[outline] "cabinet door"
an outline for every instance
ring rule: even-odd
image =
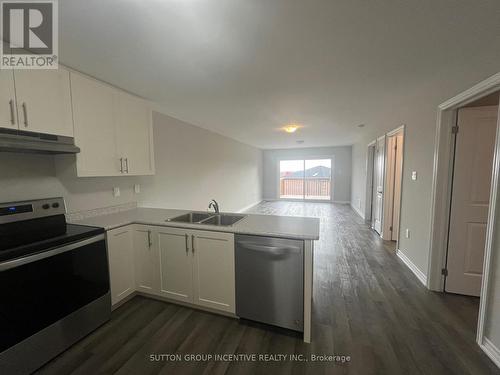
[[[152,125],[152,112],[150,107],[146,101],[123,92],[116,91],[115,96],[115,112],[117,135],[117,142],[118,154],[125,159],[125,169],[127,174],[132,175],[143,175],[154,174],[154,161],[153,148]]]
[[[15,97],[14,82],[14,75],[13,70],[6,70],[0,69],[0,128],[18,129],[17,114]]]
[[[118,228],[107,232],[107,241],[109,262],[110,274],[111,294],[112,304],[114,305],[135,291],[134,271],[134,259],[132,227],[128,227]]]
[[[147,226],[137,225],[134,230],[135,271],[135,279],[136,289],[143,292],[153,294],[158,294],[159,290],[159,273],[160,269],[158,265],[158,246],[157,231],[153,228]]]
[[[20,121],[20,129],[37,132],[57,135],[73,137],[73,126],[71,106],[71,100],[69,76],[69,72],[62,68],[51,70],[16,70],[14,77]]]
[[[194,303],[203,306],[232,313],[235,313],[235,276],[234,253],[234,235],[229,233],[212,232],[204,231],[191,231],[191,238],[194,257]]]
[[[115,129],[113,106],[114,90],[110,87],[92,79],[84,77],[78,74],[71,73],[71,83],[75,138],[76,145],[80,147],[81,151],[77,156],[77,176],[113,176],[120,175],[120,161],[116,154]]]
[[[193,303],[193,297],[192,260],[193,256],[189,244],[189,238],[186,230],[174,228],[161,228],[158,232],[159,255],[160,273],[161,280],[160,287],[160,295],[172,299],[184,302]]]

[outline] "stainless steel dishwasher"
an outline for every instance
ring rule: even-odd
[[[243,318],[303,332],[304,270],[304,241],[266,237],[243,235],[235,235],[236,295],[236,315]]]

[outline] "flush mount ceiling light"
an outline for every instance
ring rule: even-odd
[[[288,133],[293,133],[302,126],[295,124],[291,124],[283,127],[282,130],[283,130]]]

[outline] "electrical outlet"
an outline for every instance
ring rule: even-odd
[[[416,181],[417,179],[417,171],[412,171],[412,173],[411,177],[413,181]]]
[[[410,238],[410,230],[407,228],[405,232],[405,238],[408,239]]]
[[[134,190],[135,194],[139,194],[141,190],[141,188],[139,184],[134,184]]]
[[[119,197],[120,195],[120,188],[118,187],[113,187],[113,196],[115,197]]]

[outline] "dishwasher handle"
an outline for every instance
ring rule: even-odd
[[[236,243],[245,249],[255,251],[262,252],[275,255],[284,255],[290,253],[294,253],[299,252],[302,248],[295,246],[272,246],[254,243],[254,242],[243,241],[239,241]]]

